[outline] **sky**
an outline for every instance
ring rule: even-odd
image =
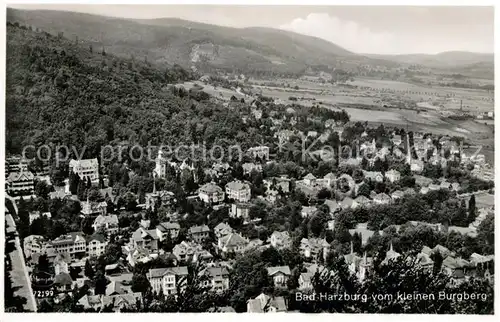
[[[356,53],[375,54],[404,54],[419,53],[434,54],[446,51],[465,51],[494,53],[494,7],[382,6],[275,6],[195,5],[102,5],[80,4],[40,4],[36,5],[9,5],[21,9],[40,9],[74,11],[117,17],[143,19],[171,17],[238,28],[256,26],[278,28],[321,38],[334,43]]]

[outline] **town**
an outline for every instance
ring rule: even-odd
[[[399,124],[376,118],[374,109],[350,109],[316,100],[254,90],[258,82],[238,69],[212,72],[197,55],[197,69],[156,63],[131,55],[117,55],[106,47],[60,32],[56,36],[33,25],[7,22],[8,38],[7,134],[5,168],[5,307],[7,312],[167,312],[262,313],[272,312],[331,313],[389,313],[492,314],[494,281],[494,162],[490,156],[493,147],[479,147],[472,132],[440,131],[450,119],[440,114],[434,123],[424,127],[409,117]],[[345,90],[360,96],[349,97],[354,102],[365,99],[364,89],[335,80],[323,85],[340,97]],[[494,113],[473,111],[463,123],[489,130]],[[409,104],[380,107],[418,118],[416,99]],[[369,116],[361,122],[358,112]],[[340,294],[352,294],[340,301]],[[444,294],[444,300],[432,301]],[[398,294],[408,294],[402,301]]]
[[[54,303],[63,302],[68,294],[85,294],[76,302],[85,310],[124,309],[134,307],[146,291],[167,297],[184,290],[190,270],[196,267],[200,286],[213,292],[222,293],[230,291],[232,271],[248,253],[272,256],[261,279],[276,289],[311,291],[315,273],[325,270],[334,255],[342,257],[350,273],[361,282],[370,274],[378,249],[386,249],[384,263],[413,251],[418,265],[431,272],[442,271],[450,277],[449,283],[456,286],[471,278],[481,278],[493,283],[493,244],[480,245],[477,241],[493,223],[493,184],[492,169],[481,154],[467,155],[461,151],[456,138],[436,137],[429,133],[406,133],[404,129],[372,128],[344,121],[345,114],[319,112],[304,119],[276,112],[264,120],[254,107],[246,122],[261,122],[261,128],[276,144],[253,146],[237,161],[192,163],[188,160],[168,160],[162,150],[158,151],[152,171],[141,178],[125,165],[109,174],[104,174],[97,158],[68,161],[68,174],[63,186],[52,186],[48,172],[32,172],[30,164],[20,156],[6,159],[8,194],[18,208],[19,226],[27,268],[31,277],[51,276],[50,288]],[[303,161],[304,167],[289,159],[289,151],[279,151],[283,141],[291,144],[305,138],[310,141],[317,137],[339,149],[337,153],[317,153],[319,161],[310,157]],[[287,311],[288,298],[263,293],[238,304],[237,310],[250,312]],[[351,146],[354,141],[359,147],[344,155],[340,145]],[[303,132],[290,130],[297,122],[305,123]],[[33,278],[33,290],[47,291]],[[37,298],[39,309],[43,309],[47,299]],[[236,309],[228,305],[217,309],[231,312]],[[483,242],[492,243],[489,236]]]

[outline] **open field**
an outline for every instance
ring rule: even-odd
[[[482,145],[489,162],[493,162],[494,132],[494,123],[490,120],[481,121],[471,120],[454,120],[443,116],[444,113],[453,114],[453,110],[459,109],[461,100],[463,109],[473,112],[494,111],[493,94],[486,91],[447,87],[428,87],[397,81],[360,78],[350,83],[361,88],[353,88],[324,84],[303,79],[296,80],[282,79],[273,82],[252,80],[253,89],[266,96],[277,98],[287,103],[294,103],[288,98],[296,97],[299,104],[307,106],[316,105],[322,105],[326,108],[347,110],[353,121],[368,122],[375,126],[381,123],[401,127],[407,127],[413,131],[431,132],[440,135],[444,135],[464,137],[471,144]],[[392,102],[403,102],[403,108],[389,108]],[[296,84],[300,89],[293,89]]]
[[[287,79],[282,79],[271,82],[253,79],[251,82],[257,90],[261,90],[263,95],[267,95],[286,100],[291,96],[296,96],[308,98],[315,98],[319,101],[324,101],[331,104],[354,103],[380,105],[390,105],[394,101],[418,103],[423,108],[455,111],[461,108],[466,111],[477,113],[494,110],[494,93],[491,91],[471,89],[420,85],[399,81],[362,78],[357,78],[352,82],[347,83],[358,88],[325,84],[304,79],[291,80]],[[293,88],[298,85],[298,90]],[[355,102],[351,101],[355,97]]]

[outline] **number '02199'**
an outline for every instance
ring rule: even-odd
[[[33,292],[35,297],[39,298],[43,298],[50,297],[54,296],[54,291],[52,290],[46,290],[42,291],[38,290]]]

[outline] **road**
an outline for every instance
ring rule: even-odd
[[[16,290],[15,295],[28,299],[24,307],[26,311],[37,312],[36,301],[31,286],[31,282],[25,262],[19,238],[16,234],[15,240],[8,241],[15,243],[15,249],[8,254],[11,260],[12,266],[11,275],[12,285]],[[15,222],[11,214],[5,215],[6,223],[6,229],[11,230],[11,229],[16,230]],[[14,203],[15,210],[17,211],[17,208]]]

